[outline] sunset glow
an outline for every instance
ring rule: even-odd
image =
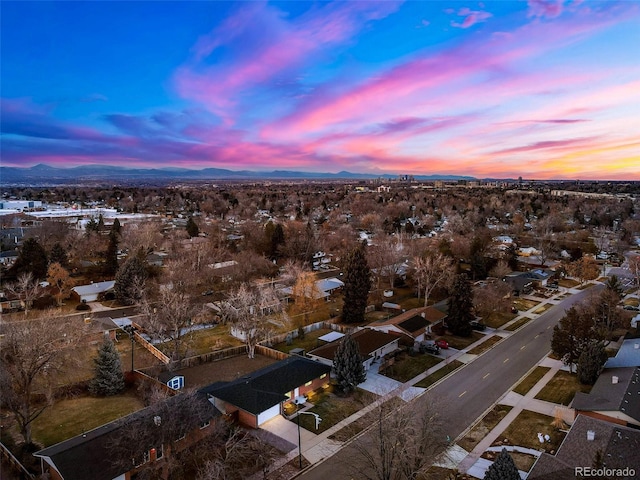
[[[127,167],[163,168],[167,167],[334,172],[471,175],[480,178],[581,179],[640,180],[640,4],[631,1],[531,0],[468,2],[425,1],[253,2],[2,2],[1,161],[4,166],[109,164]]]

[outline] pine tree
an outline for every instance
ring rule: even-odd
[[[45,249],[41,246],[35,238],[30,238],[25,240],[17,258],[8,275],[16,277],[24,273],[31,273],[35,279],[39,280],[46,277],[48,268],[48,261]]]
[[[117,255],[118,249],[118,238],[116,233],[112,230],[109,235],[109,241],[105,255],[105,259],[103,269],[104,274],[109,276],[113,275],[117,272],[118,268],[118,259]]]
[[[119,268],[115,278],[114,292],[117,299],[122,303],[126,305],[131,305],[142,298],[142,292],[147,275],[143,261],[137,255],[130,258]]]
[[[98,356],[94,358],[94,377],[91,381],[89,389],[94,395],[103,396],[109,396],[118,394],[123,390],[125,385],[120,356],[113,342],[109,339],[105,339],[98,352]]]
[[[187,221],[186,228],[187,234],[188,232],[189,237],[197,237],[199,234],[199,228],[195,221],[194,221],[192,217],[188,217],[190,218]]]
[[[355,390],[356,386],[366,380],[366,375],[359,350],[358,345],[349,333],[342,339],[336,351],[333,363],[333,368],[336,380],[341,391],[346,394],[350,394]]]
[[[119,218],[115,218],[110,231],[118,235],[121,233],[121,225],[118,219]]]
[[[465,274],[460,274],[455,277],[452,287],[452,293],[448,300],[448,309],[447,324],[452,333],[459,336],[469,336],[472,331],[470,322],[473,318],[472,310],[473,306],[473,292],[470,284]]]
[[[599,341],[593,341],[586,346],[581,353],[578,360],[577,373],[580,383],[588,385],[593,385],[597,380],[608,357],[603,343]]]
[[[487,470],[484,477],[484,480],[520,480],[520,476],[517,468],[512,458],[504,447],[492,465]]]
[[[55,263],[59,263],[62,267],[67,268],[68,266],[68,257],[67,253],[60,243],[56,242],[53,246],[50,253],[49,257],[49,261],[51,264]]]
[[[368,298],[369,291],[371,287],[371,276],[366,257],[366,243],[363,242],[348,254],[344,271],[344,303],[342,313],[342,321],[346,323],[360,323],[364,322],[364,316]]]

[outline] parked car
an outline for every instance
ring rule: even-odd
[[[449,347],[449,345],[447,341],[443,339],[439,339],[435,341],[435,345],[442,349],[448,349]]]
[[[475,330],[479,331],[483,331],[486,329],[486,325],[483,324],[477,321],[471,321],[470,324],[472,329]]]
[[[440,350],[440,348],[437,344],[433,343],[422,343],[419,348],[420,353],[430,353],[435,355],[439,354]]]
[[[631,305],[626,305],[622,308],[625,310],[634,311],[640,311],[640,307],[638,307]]]

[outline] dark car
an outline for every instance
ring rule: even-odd
[[[472,321],[471,320],[470,325],[473,330],[482,331],[483,331],[486,329],[486,325],[483,324],[477,321]]]
[[[439,346],[433,343],[424,343],[420,345],[419,349],[421,353],[424,353],[439,354],[440,350]]]

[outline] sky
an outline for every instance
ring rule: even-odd
[[[466,175],[481,178],[640,180],[640,3],[635,1],[543,0],[460,1],[218,2],[5,1],[0,2],[0,94],[0,159],[3,166],[29,167],[38,164],[65,167],[94,164],[142,168],[218,168],[261,171],[350,172],[377,174]]]

